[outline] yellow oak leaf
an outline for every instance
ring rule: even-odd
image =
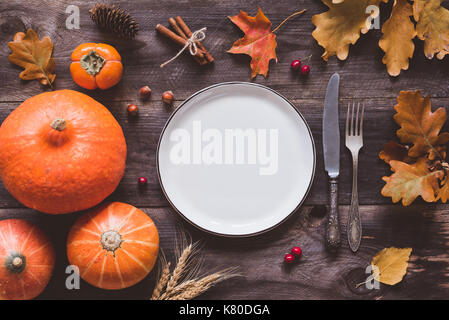
[[[431,105],[429,96],[423,98],[419,90],[417,91],[401,91],[397,99],[398,104],[395,107],[396,113],[393,118],[401,128],[397,131],[397,135],[402,143],[412,143],[413,145],[409,150],[408,155],[411,157],[418,157],[426,154],[430,152],[435,152],[435,147],[442,142],[447,143],[448,133],[439,134],[447,118],[445,108],[439,108],[434,112],[431,111]]]
[[[245,33],[244,37],[234,42],[233,46],[227,52],[234,54],[246,54],[251,56],[251,69],[252,71],[251,78],[254,78],[258,73],[266,77],[269,69],[270,60],[274,59],[277,63],[276,51],[275,50],[277,45],[276,40],[276,35],[271,30],[272,23],[270,21],[263,13],[259,7],[258,14],[254,17],[249,16],[246,12],[242,11],[237,15],[228,18],[241,29]]]
[[[382,283],[389,285],[394,285],[401,282],[407,271],[408,263],[412,250],[412,248],[399,248],[391,247],[383,249],[379,252],[373,257],[371,262],[372,272],[374,279]]]
[[[24,80],[37,80],[44,85],[52,85],[56,75],[53,74],[55,66],[54,58],[52,58],[53,44],[48,36],[44,37],[40,40],[34,30],[28,29],[26,34],[19,32],[14,37],[14,41],[9,42],[8,46],[12,52],[7,59],[12,63],[17,65],[25,69],[20,73],[19,77]]]
[[[420,39],[424,41],[424,53],[428,59],[432,59],[436,53],[438,59],[442,59],[445,55],[449,53],[449,10],[440,5],[443,0],[427,0],[426,2],[422,1],[415,2],[416,8],[414,13],[415,21],[418,17],[416,28],[417,34]]]
[[[409,59],[413,58],[414,48],[414,44],[412,40],[416,35],[415,27],[410,17],[413,13],[412,7],[407,0],[395,0],[390,18],[385,22],[382,28],[383,35],[379,43],[380,48],[385,52],[382,62],[386,65],[388,72],[391,76],[398,76],[402,70],[407,70],[409,66]]]
[[[415,21],[418,22],[420,17],[421,12],[424,6],[428,0],[414,0],[413,3],[413,16]]]
[[[439,179],[443,177],[444,174],[442,170],[432,172],[428,169],[426,161],[424,158],[419,158],[415,164],[409,164],[395,160],[391,160],[389,163],[393,172],[394,172],[391,176],[382,178],[386,183],[381,192],[384,197],[391,197],[393,202],[396,203],[402,199],[402,203],[405,207],[409,205],[420,195],[426,202],[434,202],[436,193],[438,192],[439,186]]]
[[[316,27],[312,35],[325,50],[321,57],[326,61],[331,57],[335,55],[341,60],[345,60],[348,56],[350,44],[355,44],[359,38],[361,33],[368,33],[370,20],[369,21],[370,11],[366,9],[371,5],[378,6],[382,2],[388,2],[388,0],[346,0],[337,4],[331,0],[321,0],[325,5],[329,7],[329,11],[312,16],[312,22]]]

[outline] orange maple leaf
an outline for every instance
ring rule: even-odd
[[[272,23],[270,21],[263,13],[260,7],[257,14],[254,18],[250,16],[242,10],[238,15],[227,17],[244,32],[245,36],[235,41],[232,47],[227,52],[234,54],[246,54],[251,56],[251,78],[254,78],[258,73],[266,77],[269,69],[269,63],[273,58],[277,63],[277,58],[275,49],[277,45],[276,40],[276,36],[271,30]]]
[[[386,183],[381,192],[384,197],[391,197],[393,202],[396,203],[402,199],[402,203],[405,207],[409,205],[420,195],[425,201],[430,202],[436,201],[435,195],[439,192],[439,179],[443,178],[444,172],[440,170],[432,172],[427,168],[427,164],[425,159],[419,158],[415,164],[407,164],[403,162],[394,160],[389,162],[391,168],[394,173],[389,177],[383,177],[383,179]],[[442,199],[443,195],[440,196]]]

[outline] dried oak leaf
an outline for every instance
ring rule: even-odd
[[[48,36],[43,37],[41,41],[34,30],[28,29],[26,35],[22,32],[17,33],[14,37],[14,41],[9,42],[8,46],[12,52],[7,59],[11,62],[25,69],[19,74],[19,77],[24,80],[37,80],[42,84],[51,86],[56,76],[54,73],[55,63],[54,58],[52,58],[53,44]]]
[[[426,2],[421,0],[422,1],[415,1],[414,16],[417,22],[416,29],[418,37],[422,40],[424,40],[424,53],[428,59],[432,59],[436,53],[438,59],[442,59],[445,55],[449,53],[449,10],[440,5],[443,0],[427,0]]]
[[[329,11],[316,15],[312,16],[312,22],[316,27],[312,35],[325,50],[322,57],[326,62],[329,57],[336,55],[341,60],[345,60],[349,52],[349,45],[356,43],[360,36],[360,32],[365,33],[369,31],[368,21],[369,13],[366,13],[367,7],[371,5],[379,6],[380,2],[388,2],[388,0],[345,0],[344,2],[336,4],[331,0],[322,0],[323,3],[329,7]]]
[[[270,21],[259,8],[258,14],[254,17],[249,16],[246,12],[242,11],[237,15],[229,17],[228,18],[244,32],[245,36],[234,42],[233,46],[227,52],[234,54],[246,54],[251,56],[251,78],[254,78],[258,73],[266,77],[269,69],[269,63],[273,58],[277,63],[277,59],[275,50],[277,45],[276,40],[276,35],[271,30],[272,23]]]
[[[382,28],[383,35],[379,43],[380,48],[385,52],[382,62],[386,65],[388,72],[391,76],[398,76],[402,70],[407,70],[409,66],[409,59],[413,58],[414,48],[414,44],[412,40],[416,35],[415,27],[410,18],[413,13],[412,7],[407,0],[395,0],[390,18],[385,22]]]
[[[405,146],[393,141],[391,141],[385,144],[384,143],[383,149],[379,154],[379,158],[386,162],[388,164],[389,164],[391,160],[401,161],[407,163],[413,163],[414,159],[410,158],[408,155],[408,148]]]
[[[389,248],[385,248],[376,254],[372,259],[371,264],[372,268],[373,276],[376,280],[382,283],[389,285],[394,285],[401,282],[407,271],[408,263],[412,249],[413,248],[399,248],[391,247]]]
[[[396,203],[402,199],[402,203],[405,207],[409,205],[420,195],[426,202],[434,202],[436,193],[438,192],[439,186],[439,179],[443,178],[444,174],[441,170],[432,172],[428,169],[426,161],[424,158],[419,158],[415,164],[409,164],[399,161],[393,160],[389,162],[391,168],[394,173],[391,176],[382,178],[386,183],[381,192],[384,197],[391,197],[393,202]]]
[[[442,181],[441,183],[442,185],[437,194],[436,201],[440,200],[444,203],[446,203],[449,198],[449,185],[448,180],[449,182],[449,178],[447,175]]]
[[[418,22],[420,17],[421,12],[424,6],[427,2],[429,0],[414,0],[413,3],[413,16],[415,21]]]
[[[449,138],[449,133],[445,133],[439,134],[446,120],[446,112],[444,108],[439,108],[434,112],[431,111],[431,105],[429,96],[423,98],[419,90],[417,91],[401,91],[397,99],[398,104],[395,107],[396,113],[393,118],[401,128],[397,131],[397,135],[402,143],[412,143],[413,145],[407,154],[411,157],[419,157],[431,152],[435,152],[435,147],[445,141]]]

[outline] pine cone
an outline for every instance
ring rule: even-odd
[[[129,13],[122,9],[118,6],[101,3],[102,4],[97,3],[89,12],[92,20],[96,23],[99,28],[116,34],[122,38],[134,38],[138,31],[138,23],[131,17]]]

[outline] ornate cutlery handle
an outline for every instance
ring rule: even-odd
[[[338,178],[330,178],[329,182],[330,184],[329,186],[330,202],[329,219],[326,232],[326,244],[329,249],[337,249],[340,245],[340,230],[338,214]]]
[[[349,209],[348,218],[348,228],[347,232],[349,245],[352,251],[355,252],[357,251],[361,243],[362,229],[359,211],[358,190],[357,185],[358,163],[358,155],[354,154],[353,157],[353,180],[352,191],[351,204]]]

